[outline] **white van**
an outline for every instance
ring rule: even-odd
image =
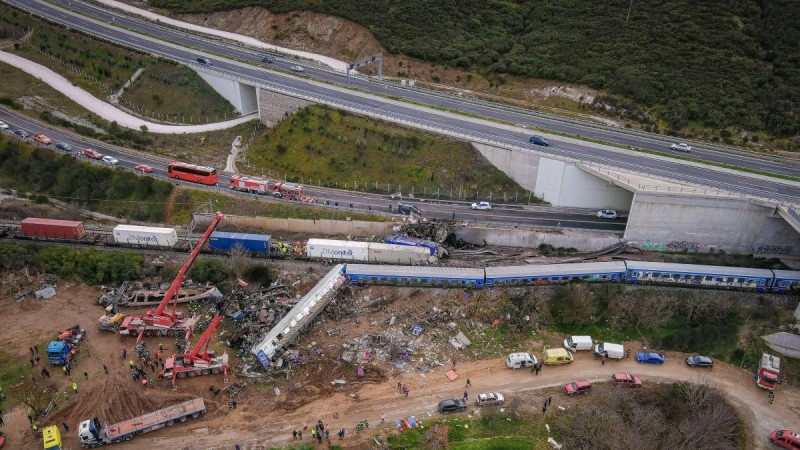
[[[516,353],[512,353],[507,356],[506,364],[508,368],[514,369],[526,367],[531,367],[538,362],[536,357],[526,352],[518,352]]]
[[[624,356],[624,349],[623,345],[605,342],[596,345],[594,349],[594,354],[601,357],[607,357],[610,359],[622,359]]]
[[[564,348],[570,351],[576,351],[591,350],[593,346],[593,342],[591,336],[571,336],[564,340]]]

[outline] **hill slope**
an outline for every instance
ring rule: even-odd
[[[500,73],[581,83],[629,98],[650,108],[677,130],[695,122],[713,128],[735,126],[788,137],[800,132],[800,50],[799,41],[800,2],[789,0],[730,0],[634,2],[628,19],[629,1],[549,0],[534,1],[420,0],[413,2],[390,0],[151,0],[151,5],[175,12],[200,13],[259,5],[276,12],[308,10],[343,17],[368,27],[389,52],[401,53],[430,62],[489,73]]]

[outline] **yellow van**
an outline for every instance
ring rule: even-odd
[[[43,431],[43,444],[45,450],[59,450],[63,449],[61,438],[59,430],[57,426],[46,426]]]
[[[551,365],[568,364],[573,361],[573,357],[572,353],[563,348],[552,348],[544,350],[544,356],[543,360],[545,365]]]

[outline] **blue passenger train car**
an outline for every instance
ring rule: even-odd
[[[345,271],[348,280],[354,285],[377,284],[385,284],[403,286],[453,287],[467,287],[482,288],[484,281],[484,269],[437,267],[381,265],[347,264]]]
[[[385,239],[386,244],[392,244],[409,246],[422,247],[429,249],[431,256],[436,256],[438,245],[432,241],[413,237],[397,233],[388,235]]]
[[[626,269],[625,262],[598,262],[594,263],[558,264],[491,267],[485,269],[485,286],[524,285],[541,285],[565,283],[578,281],[593,282],[619,282],[624,280]]]
[[[626,261],[627,269],[627,281],[636,284],[660,284],[683,285],[694,287],[727,288],[765,292],[770,290],[774,276],[773,271],[768,269],[761,269],[715,266],[633,261]]]

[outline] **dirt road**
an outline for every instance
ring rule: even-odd
[[[769,446],[766,436],[774,428],[800,428],[800,391],[784,386],[778,387],[774,404],[768,405],[766,391],[757,388],[750,373],[721,363],[712,370],[690,369],[683,363],[683,355],[671,353],[663,366],[641,365],[629,359],[602,365],[587,352],[580,352],[572,365],[545,368],[536,377],[527,370],[507,370],[502,359],[457,363],[459,378],[451,382],[444,376],[447,366],[423,373],[411,371],[403,374],[393,368],[386,372],[388,380],[322,397],[296,409],[284,402],[286,393],[277,398],[269,389],[248,388],[235,411],[228,409],[223,398],[209,396],[208,385],[221,386],[221,380],[209,376],[185,381],[174,391],[167,384],[151,389],[143,389],[132,381],[118,350],[125,344],[131,349],[133,340],[92,330],[101,310],[97,305],[97,288],[65,284],[58,287],[59,296],[46,301],[37,301],[29,298],[17,304],[10,298],[0,299],[0,305],[8,319],[0,331],[0,342],[6,351],[26,361],[29,346],[47,341],[57,331],[78,323],[91,331],[84,345],[91,354],[81,353],[79,370],[70,378],[58,373],[54,378],[64,390],[73,379],[82,387],[77,396],[64,403],[58,412],[42,421],[43,425],[69,422],[72,431],[63,434],[67,448],[79,448],[75,430],[79,421],[96,415],[109,422],[131,417],[194,396],[205,396],[209,412],[202,419],[137,437],[132,442],[115,445],[117,449],[163,448],[186,449],[211,448],[233,448],[237,442],[245,450],[290,444],[292,430],[301,428],[305,419],[311,424],[321,419],[335,429],[346,427],[349,435],[342,443],[348,448],[364,448],[352,430],[358,421],[368,419],[375,426],[384,412],[389,419],[414,415],[421,419],[436,415],[435,406],[441,399],[461,397],[467,376],[471,381],[470,395],[472,399],[480,392],[497,391],[504,394],[508,403],[539,405],[546,396],[553,395],[554,406],[569,406],[585,399],[568,399],[560,391],[564,383],[580,379],[604,382],[615,372],[630,372],[641,376],[645,383],[705,380],[725,391],[745,420],[751,424],[756,449]],[[15,449],[40,448],[41,442],[30,433],[25,407],[18,407],[11,411],[4,411],[8,441],[6,448]],[[338,377],[326,364],[308,364],[304,369],[318,372],[323,379]],[[407,399],[396,390],[397,380],[407,384],[412,391]],[[102,369],[103,363],[111,370],[107,376]],[[212,342],[215,348],[221,347],[220,342]],[[83,371],[87,371],[89,379],[84,379]]]

